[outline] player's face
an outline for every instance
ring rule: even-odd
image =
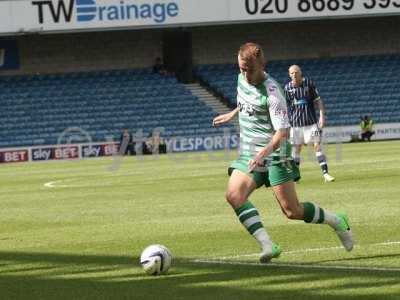
[[[289,68],[289,75],[292,81],[292,82],[297,84],[301,83],[302,79],[302,73],[299,67],[295,66],[293,66]]]
[[[260,61],[256,60],[244,60],[239,54],[238,58],[238,62],[240,70],[247,82],[253,85],[255,85],[259,84],[263,76],[263,71],[264,67],[262,63]]]

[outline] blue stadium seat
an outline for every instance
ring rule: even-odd
[[[133,133],[141,129],[147,134],[155,127],[165,127],[168,135],[173,136],[177,135],[188,136],[193,135],[196,129],[205,124],[209,126],[211,119],[215,114],[211,108],[205,105],[174,77],[153,74],[151,69],[99,71],[83,73],[79,72],[59,74],[19,76],[6,76],[0,77],[1,99],[3,106],[0,115],[4,124],[0,129],[0,147],[37,145],[44,144],[56,144],[59,136],[66,128],[76,126],[91,133],[93,141],[105,141],[107,136],[113,134],[117,138],[124,127],[128,127]]]
[[[268,71],[283,85],[287,79],[287,67],[294,63],[300,64],[305,75],[314,79],[326,104],[329,118],[329,125],[335,126],[357,124],[361,114],[371,114],[375,122],[387,122],[388,118],[392,122],[400,122],[400,93],[395,91],[400,90],[400,82],[389,79],[395,78],[400,62],[400,55],[370,55],[372,56],[342,57],[319,59],[312,59],[272,61],[268,62]],[[236,84],[238,71],[237,66],[230,64],[223,64],[219,65],[201,65],[195,67],[195,74],[217,92],[224,96],[232,106],[236,106]],[[393,112],[390,118],[381,112]]]

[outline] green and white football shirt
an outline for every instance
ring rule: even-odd
[[[265,72],[265,80],[257,86],[253,86],[247,82],[242,74],[239,74],[237,88],[237,104],[239,108],[240,142],[240,146],[239,153],[242,159],[251,159],[255,157],[257,153],[271,141],[275,131],[280,129],[289,128],[290,126],[287,111],[287,107],[285,97],[282,89],[276,81]],[[267,161],[281,162],[290,159],[290,148],[286,142],[267,158]]]

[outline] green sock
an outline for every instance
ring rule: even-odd
[[[259,243],[262,249],[273,244],[261,221],[258,211],[251,202],[247,201],[240,207],[234,210],[239,219],[242,224],[246,229]]]
[[[313,203],[309,202],[304,202],[303,204],[302,202],[304,209],[304,221],[307,223],[324,223],[330,225],[332,228],[337,229],[337,225],[341,222],[340,221],[336,215],[326,210],[321,208],[317,205]]]
[[[304,202],[303,204],[302,202],[304,209],[304,222],[309,223],[323,223],[325,218],[325,214],[323,209],[319,207],[315,204],[310,202]]]

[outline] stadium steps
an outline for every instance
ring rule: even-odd
[[[214,110],[212,111],[214,111],[219,114],[223,114],[228,112],[232,110],[232,109],[225,105],[220,102],[220,100],[211,93],[205,88],[203,87],[198,83],[193,83],[189,84],[185,84],[186,88],[195,96],[201,101]],[[238,127],[238,120],[236,116],[232,123],[237,129]]]

